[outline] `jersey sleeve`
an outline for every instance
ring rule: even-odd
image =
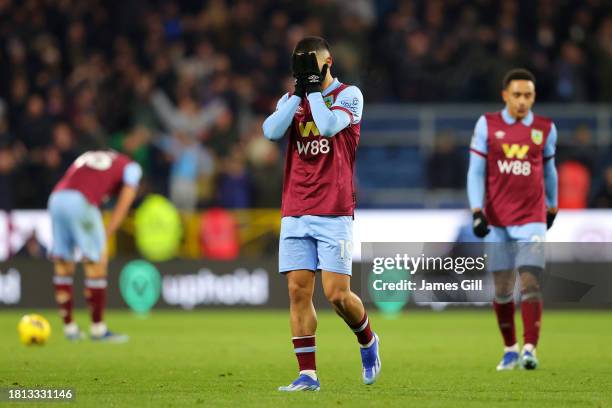
[[[551,126],[543,151],[544,160],[549,160],[555,156],[557,139],[558,138],[556,126],[555,127],[554,122]]]
[[[488,152],[487,143],[487,125],[485,116],[481,116],[478,120],[476,124],[470,146],[470,150],[475,153],[481,156],[486,157]]]
[[[262,125],[262,129],[265,137],[270,140],[278,140],[282,138],[291,124],[296,111],[301,101],[301,98],[295,95],[290,95],[287,93],[281,97],[277,103],[276,111],[274,112],[265,119]]]
[[[364,99],[362,93],[358,87],[354,86],[349,86],[340,92],[334,103],[330,108],[332,110],[338,110],[346,112],[350,118],[350,124],[358,124],[361,120],[364,103]]]
[[[276,106],[276,110],[278,110],[282,105],[288,101],[289,97],[289,93],[285,93],[277,102]]]
[[[129,162],[125,167],[123,171],[123,183],[133,187],[137,187],[142,177],[142,168],[138,163],[134,162]]]
[[[486,158],[477,154],[470,154],[468,173],[467,178],[467,189],[469,205],[473,209],[477,208],[482,209],[484,206],[486,175]]]

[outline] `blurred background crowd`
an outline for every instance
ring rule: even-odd
[[[538,102],[612,104],[612,7],[610,1],[428,0],[317,0],[301,1],[279,0],[156,0],[0,0],[0,209],[23,208],[44,208],[51,189],[75,157],[86,150],[110,147],[131,155],[145,170],[144,192],[158,192],[170,198],[179,208],[187,210],[215,206],[230,208],[266,208],[279,206],[282,177],[282,146],[264,140],[260,125],[283,93],[292,88],[289,59],[293,46],[304,35],[322,35],[330,41],[334,58],[333,73],[345,82],[360,85],[366,98],[365,122],[370,103],[431,103],[498,102],[502,75],[509,69],[520,65],[533,70],[537,78]],[[578,206],[612,207],[612,170],[609,151],[595,146],[589,126],[574,128],[571,146],[560,146],[559,163],[567,160],[581,167],[570,174],[586,172],[585,197]],[[439,135],[434,150],[422,159],[425,188],[464,189],[465,182],[464,162],[456,160],[452,138]],[[362,137],[369,137],[365,126]]]

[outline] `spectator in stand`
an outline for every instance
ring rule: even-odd
[[[191,139],[195,140],[200,138],[203,134],[213,126],[216,119],[224,112],[225,108],[221,102],[215,101],[205,107],[200,107],[189,89],[179,90],[178,103],[175,107],[169,98],[163,91],[159,90],[154,93],[152,97],[152,104],[156,111],[165,129],[170,132],[180,132]]]
[[[575,2],[482,1],[478,2],[335,0],[319,1],[319,7],[310,7],[308,2],[244,1],[89,1],[36,1],[0,1],[0,56],[0,92],[5,102],[5,128],[15,141],[9,151],[19,153],[3,169],[5,176],[31,179],[31,186],[15,186],[11,206],[41,208],[46,206],[45,177],[37,177],[41,171],[56,168],[58,149],[62,168],[67,157],[89,149],[115,147],[132,151],[139,161],[147,162],[152,182],[144,180],[153,190],[168,194],[170,184],[188,193],[185,204],[189,209],[210,186],[214,158],[231,156],[233,144],[248,145],[258,132],[246,133],[258,116],[274,109],[278,94],[290,88],[289,57],[297,40],[305,35],[325,34],[336,51],[335,74],[361,87],[369,102],[438,102],[489,101],[498,99],[498,73],[517,63],[533,69],[538,75],[538,101],[612,102],[612,3],[600,1]],[[202,170],[186,171],[198,155],[208,156]],[[66,123],[72,134],[72,143],[67,143],[65,126],[56,137],[55,123]],[[148,128],[148,138],[140,140],[139,126]],[[206,195],[220,197],[221,193],[211,190]],[[226,176],[226,165],[218,165]]]
[[[252,181],[253,195],[252,206],[256,208],[276,208],[280,207],[281,201],[283,174],[283,167],[280,158],[280,152],[278,144],[269,141],[263,137],[252,139],[247,145],[245,149],[249,167],[249,171]],[[253,127],[259,132],[261,132],[261,123],[264,118],[258,118],[259,122]]]
[[[13,184],[15,180],[16,168],[17,164],[13,150],[10,144],[0,141],[0,210],[11,210],[14,206],[14,197]]]
[[[252,188],[251,179],[247,170],[246,161],[241,146],[237,144],[232,147],[231,152],[222,162],[218,183],[218,201],[221,206],[227,208],[249,208],[252,204]]]

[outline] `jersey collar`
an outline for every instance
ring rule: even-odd
[[[322,91],[322,95],[325,96],[326,96],[338,87],[340,84],[339,80],[336,78],[334,78],[332,82],[326,89]]]
[[[504,108],[501,113],[503,119],[506,124],[511,125],[515,123],[516,121],[509,113],[507,109],[508,108]],[[530,110],[527,115],[526,117],[521,120],[521,123],[526,126],[530,126],[533,122],[533,114]]]

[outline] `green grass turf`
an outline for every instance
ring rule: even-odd
[[[361,384],[359,352],[353,335],[335,315],[328,312],[319,314],[318,347],[317,359],[322,388],[319,393],[280,394],[276,388],[293,380],[296,374],[296,364],[289,338],[287,313],[283,312],[243,311],[156,312],[144,319],[125,312],[109,312],[107,318],[112,329],[130,334],[130,343],[121,345],[99,344],[88,341],[72,344],[62,339],[60,322],[54,311],[43,312],[51,321],[54,331],[48,345],[27,347],[19,344],[15,328],[21,312],[0,312],[0,387],[75,387],[77,406],[105,407],[124,406],[144,406],[183,407],[196,406],[259,407],[304,406],[517,407],[562,407],[567,406],[612,407],[612,312],[550,312],[545,314],[542,339],[538,352],[541,368],[535,371],[495,372],[494,368],[501,355],[500,339],[491,313],[484,311],[408,312],[394,319],[371,313],[373,328],[380,334],[383,371],[379,381],[373,387]],[[11,404],[0,402],[0,406],[24,407],[25,403]],[[79,313],[76,320],[85,324],[86,315]]]

